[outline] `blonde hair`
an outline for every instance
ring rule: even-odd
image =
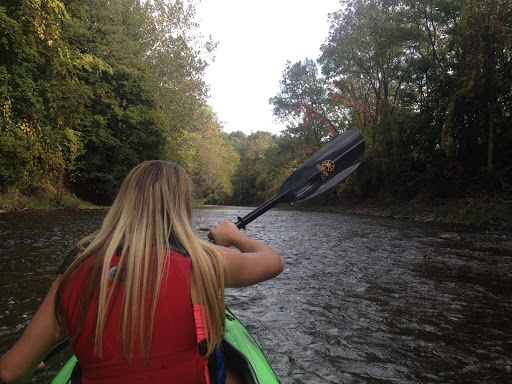
[[[155,312],[160,287],[166,268],[166,251],[177,245],[182,247],[190,257],[192,274],[202,309],[203,321],[207,334],[208,356],[222,340],[225,326],[224,281],[224,260],[219,250],[212,244],[199,238],[191,225],[192,213],[192,201],[188,177],[180,167],[173,163],[162,161],[147,161],[135,167],[125,179],[118,194],[99,231],[83,239],[80,244],[92,239],[81,255],[67,270],[59,287],[55,308],[58,321],[62,323],[65,315],[62,291],[67,282],[73,283],[72,275],[85,260],[94,257],[88,267],[84,287],[80,287],[81,297],[73,309],[87,308],[94,298],[96,305],[96,321],[93,343],[96,356],[102,357],[102,337],[109,314],[109,304],[116,299],[116,283],[109,286],[107,277],[113,255],[120,250],[120,257],[118,271],[122,269],[125,288],[122,304],[120,325],[122,356],[131,362],[137,341],[144,361],[149,362]],[[86,311],[79,312],[77,329],[71,337],[76,338],[84,324]]]

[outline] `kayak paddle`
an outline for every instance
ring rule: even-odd
[[[319,194],[339,183],[355,170],[363,160],[365,149],[365,142],[362,134],[354,130],[350,130],[341,134],[318,151],[290,175],[284,182],[276,195],[242,218],[238,217],[236,224],[239,229],[244,229],[246,225],[276,205],[283,202],[294,203],[302,202]]]

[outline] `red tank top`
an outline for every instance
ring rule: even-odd
[[[144,365],[137,346],[131,364],[121,357],[120,324],[122,295],[124,291],[123,283],[120,284],[119,299],[115,300],[103,336],[103,355],[101,359],[94,356],[92,344],[94,326],[96,319],[94,301],[87,311],[85,323],[77,339],[73,345],[73,349],[82,368],[82,379],[84,384],[117,383],[205,383],[204,369],[197,343],[193,308],[190,291],[190,259],[170,250],[167,254],[169,260],[167,278],[163,279],[155,315],[155,319],[149,366]],[[75,302],[79,300],[80,288],[87,266],[92,260],[88,259],[76,272],[74,284],[68,283],[63,292],[70,334],[72,334],[77,325],[77,315],[72,313]],[[115,267],[119,258],[114,256],[111,268]]]

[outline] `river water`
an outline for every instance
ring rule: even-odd
[[[512,383],[512,237],[510,228],[443,225],[357,215],[272,210],[248,226],[247,234],[272,246],[284,258],[285,270],[279,277],[252,287],[228,290],[227,304],[257,340],[282,383]],[[98,228],[106,212],[27,211],[0,214],[0,353],[4,353],[17,339],[40,303],[55,276],[55,270],[66,253],[78,239]],[[201,236],[206,236],[205,229],[224,219],[236,221],[236,217],[246,215],[250,209],[224,207],[213,209],[199,209],[194,212],[194,224]],[[33,377],[32,382],[48,383],[70,355],[69,349],[50,359],[45,370]],[[443,234],[451,234],[451,239],[440,239]]]

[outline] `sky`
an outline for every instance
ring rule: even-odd
[[[215,61],[207,68],[204,80],[210,87],[208,104],[212,107],[222,125],[225,132],[242,131],[247,134],[261,130],[277,134],[284,129],[284,125],[276,123],[268,99],[278,94],[280,81],[287,59],[293,63],[309,58],[316,59],[320,56],[320,47],[328,36],[329,27],[328,14],[340,9],[339,0],[201,0],[196,9],[196,20],[200,25],[200,31],[205,36],[210,36],[219,43],[215,53]]]

